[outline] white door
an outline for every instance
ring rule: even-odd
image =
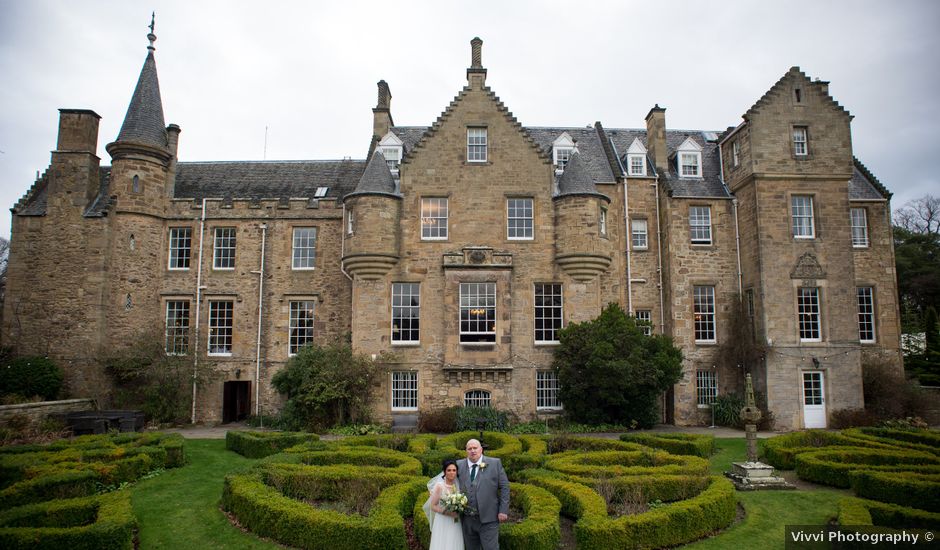
[[[803,406],[804,428],[826,428],[827,424],[825,404],[824,385],[824,376],[822,371],[804,371],[802,375],[803,377]]]

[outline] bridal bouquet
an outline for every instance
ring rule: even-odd
[[[458,513],[458,515],[462,513],[467,509],[468,501],[467,497],[463,493],[458,492],[450,494],[441,497],[440,504],[445,511]],[[454,522],[458,523],[458,518],[454,518]]]

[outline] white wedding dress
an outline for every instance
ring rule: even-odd
[[[455,523],[454,518],[437,512],[431,511],[429,507],[425,512],[430,512],[429,517],[431,532],[431,538],[429,550],[465,550],[461,525],[459,518]],[[438,481],[433,487],[431,496],[428,500],[428,504],[447,494],[457,493],[459,489],[456,484],[450,488],[442,481]]]

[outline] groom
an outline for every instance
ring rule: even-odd
[[[458,475],[467,498],[469,509],[475,511],[475,514],[464,514],[461,523],[463,534],[465,550],[499,550],[499,524],[508,519],[510,493],[509,482],[500,460],[496,458],[483,457],[481,443],[475,439],[470,439],[466,445],[467,459],[458,461]]]

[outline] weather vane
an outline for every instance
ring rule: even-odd
[[[151,35],[152,34],[154,33],[155,21],[155,10],[152,14],[151,22],[149,26],[150,30]]]

